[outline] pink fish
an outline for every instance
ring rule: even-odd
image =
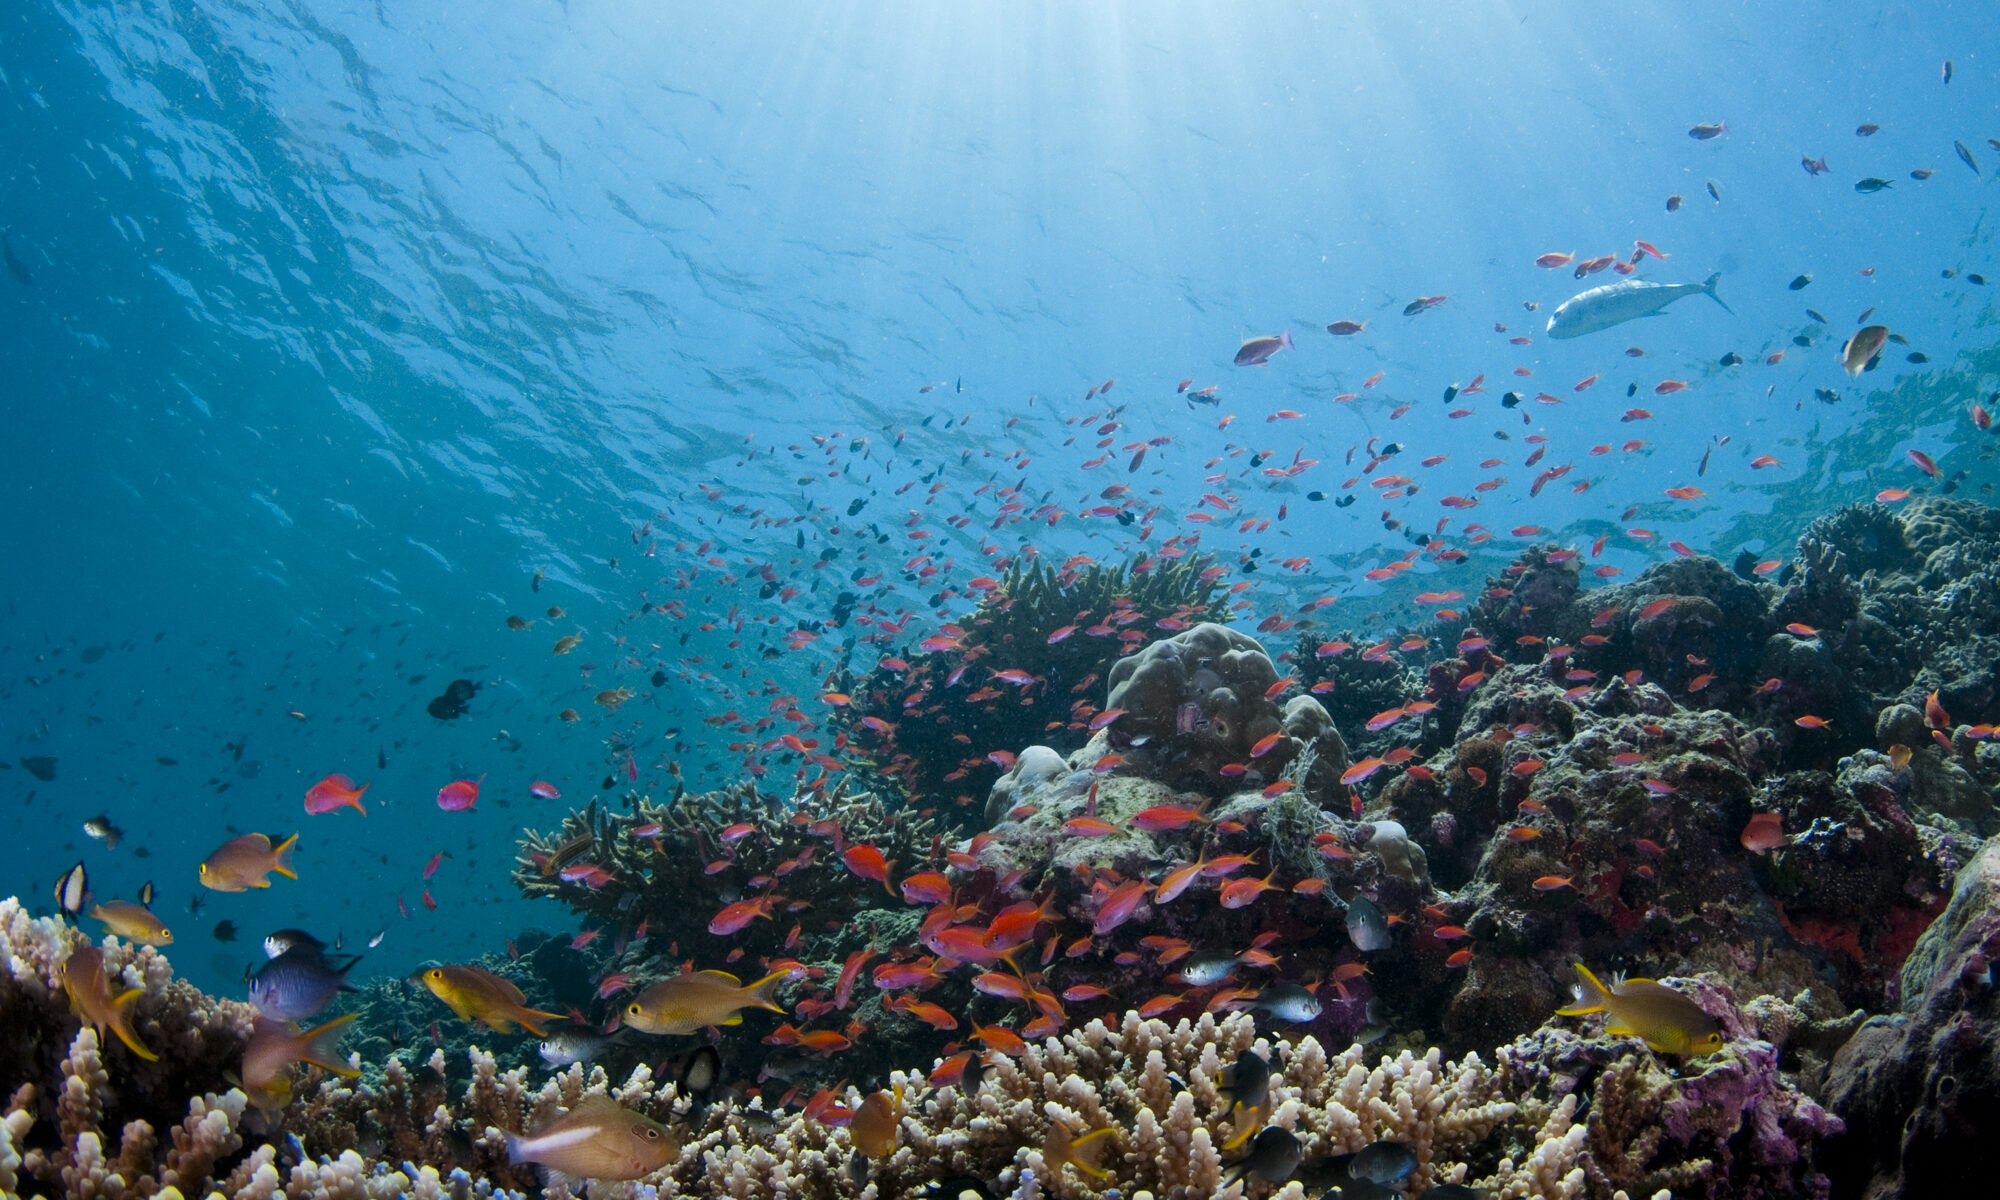
[[[330,774],[308,790],[304,798],[304,808],[308,814],[321,815],[349,805],[365,816],[366,812],[360,802],[360,798],[370,785],[366,785],[356,788],[351,778],[343,774]]]
[[[537,798],[547,800],[560,800],[561,794],[554,785],[543,781],[535,781],[530,786],[529,791],[531,795]]]
[[[1146,882],[1141,880],[1132,880],[1120,885],[1106,894],[1099,908],[1093,927],[1093,934],[1099,936],[1105,935],[1132,917],[1148,889]]]
[[[478,799],[480,780],[457,780],[446,785],[438,791],[436,799],[438,807],[445,811],[467,811],[473,809]]]

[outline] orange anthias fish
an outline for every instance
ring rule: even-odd
[[[777,988],[788,972],[775,972],[745,986],[738,977],[723,971],[707,970],[658,981],[641,992],[623,1011],[624,1024],[645,1033],[687,1035],[707,1027],[741,1024],[741,1010],[750,1006],[783,1013],[784,1009],[775,998]]]
[[[100,1036],[107,1025],[131,1051],[147,1061],[158,1061],[158,1055],[141,1043],[131,1027],[131,1007],[144,990],[140,988],[127,989],[114,995],[111,982],[105,971],[103,950],[86,944],[73,951],[60,967],[61,980],[70,1000],[73,1013],[93,1026]]]
[[[618,1182],[638,1180],[677,1160],[682,1146],[674,1131],[600,1094],[585,1095],[568,1113],[540,1127],[530,1136],[505,1135],[510,1163],[537,1163],[563,1176]]]
[[[258,1018],[245,1048],[240,1073],[244,1088],[253,1103],[266,1110],[281,1109],[291,1099],[292,1087],[286,1072],[294,1063],[305,1063],[350,1079],[361,1073],[339,1057],[335,1047],[344,1027],[360,1015],[351,1013],[306,1032],[294,1034],[288,1024]]]
[[[271,885],[267,875],[273,871],[293,879],[297,878],[289,862],[297,837],[296,833],[274,846],[268,836],[250,832],[225,843],[199,865],[199,875],[202,885],[212,890],[227,892],[240,892],[253,888],[266,888]]]
[[[526,1008],[521,990],[510,981],[482,968],[469,965],[446,965],[425,969],[420,980],[461,1019],[468,1022],[482,1021],[496,1032],[508,1034],[516,1023],[538,1036],[543,1035],[542,1022],[561,1018],[562,1014]]]
[[[327,776],[307,791],[304,798],[304,809],[310,815],[321,815],[343,807],[352,807],[365,816],[367,812],[359,801],[370,785],[363,785],[356,789],[352,779],[344,774],[335,773]]]
[[[878,848],[867,845],[850,846],[842,853],[842,861],[850,872],[865,879],[881,882],[891,896],[896,895],[889,881],[889,870],[893,864],[886,860]]]

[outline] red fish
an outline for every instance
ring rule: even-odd
[[[1106,893],[1100,904],[1093,926],[1093,934],[1100,936],[1107,934],[1131,918],[1144,898],[1148,886],[1144,881],[1134,880],[1122,884]]]
[[[850,872],[862,878],[881,882],[891,896],[895,895],[889,881],[889,871],[891,864],[885,860],[880,850],[870,845],[857,845],[849,847],[842,855],[843,863]]]
[[[467,811],[473,809],[478,799],[480,782],[476,780],[458,780],[446,785],[437,792],[436,801],[439,808],[445,811]]]
[[[365,816],[366,812],[359,800],[370,785],[363,785],[357,789],[349,776],[337,773],[329,775],[309,789],[304,798],[304,807],[306,812],[313,815],[320,815],[342,807],[353,807]]]
[[[776,904],[782,897],[771,894],[760,897],[735,902],[726,906],[710,921],[708,927],[710,932],[719,936],[726,936],[740,931],[755,919],[771,919]]]
[[[549,800],[560,799],[561,793],[554,785],[543,781],[534,781],[529,788],[530,795],[540,799]]]

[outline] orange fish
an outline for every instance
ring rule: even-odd
[[[1763,853],[1787,845],[1787,837],[1783,832],[1780,814],[1773,812],[1760,812],[1752,815],[1740,836],[1741,845],[1755,853]]]
[[[71,953],[60,968],[60,976],[74,1014],[92,1025],[101,1039],[106,1025],[134,1053],[148,1061],[157,1061],[159,1056],[141,1043],[131,1025],[133,1003],[144,993],[144,988],[132,988],[114,993],[112,983],[105,970],[103,950],[86,943]]]
[[[444,965],[426,969],[419,978],[424,985],[449,1006],[458,1018],[468,1022],[481,1021],[497,1033],[509,1033],[517,1023],[539,1037],[544,1034],[540,1022],[562,1018],[562,1014],[526,1008],[521,990],[510,981],[482,968],[469,965]]]
[[[199,865],[199,878],[203,886],[215,891],[240,892],[253,888],[269,888],[268,874],[273,871],[292,879],[298,878],[291,868],[290,859],[297,837],[296,833],[274,847],[268,836],[261,833],[243,834],[223,844]]]
[[[1573,881],[1572,877],[1550,875],[1537,878],[1531,886],[1538,891],[1552,891],[1570,887]]]
[[[880,850],[870,845],[856,845],[844,850],[841,860],[850,872],[862,878],[881,882],[885,890],[893,897],[895,893],[889,881],[889,870],[892,864],[885,860]]]

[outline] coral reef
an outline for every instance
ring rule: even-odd
[[[1836,1055],[1827,1084],[1828,1105],[1847,1122],[1847,1132],[1826,1144],[1825,1160],[1837,1183],[1834,1196],[1896,1200],[1982,1187],[1983,1139],[2000,1119],[2000,1016],[1992,965],[2000,955],[2000,839],[1994,839],[1962,870],[1949,908],[1924,934],[1904,967],[1902,1011],[1868,1021]]]
[[[914,652],[887,653],[858,679],[843,671],[828,686],[846,701],[834,710],[834,723],[846,740],[841,759],[848,767],[895,781],[905,795],[929,798],[958,797],[961,807],[986,790],[1007,767],[986,757],[987,748],[1048,744],[1064,754],[1085,742],[1098,709],[1090,698],[1121,656],[1137,652],[1155,637],[1230,617],[1214,590],[1222,572],[1200,557],[1169,560],[1145,556],[1113,566],[1075,558],[1058,567],[1028,556],[1009,563],[1000,578],[975,580],[982,597],[970,616],[921,641]],[[891,643],[901,628],[866,640]],[[979,730],[984,747],[972,747],[969,730]]]

